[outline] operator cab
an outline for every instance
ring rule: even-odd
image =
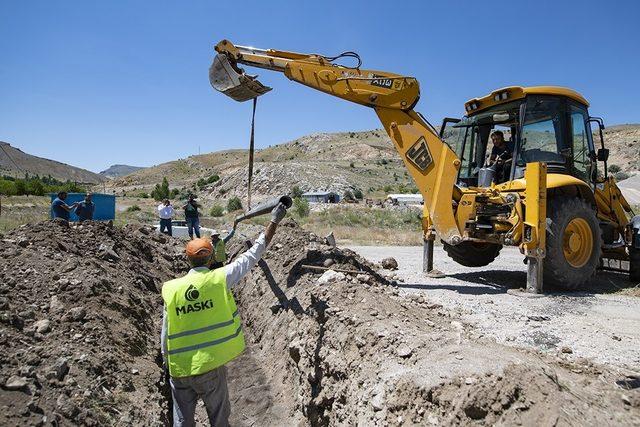
[[[467,115],[461,119],[444,119],[440,134],[462,161],[457,184],[464,187],[486,186],[493,182],[497,184],[523,177],[527,162],[546,162],[550,173],[570,174],[586,182],[600,181],[596,160],[607,162],[608,152],[604,147],[596,153],[591,132],[590,121],[596,121],[602,127],[601,120],[588,117],[588,102],[578,93],[569,89],[557,87],[510,87],[500,89],[485,97],[470,100],[465,105]],[[509,149],[500,149],[503,153],[498,162],[492,161],[496,151],[492,138],[492,134],[502,134]],[[493,170],[488,183],[483,179],[488,168]]]

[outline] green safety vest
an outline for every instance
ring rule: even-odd
[[[224,241],[220,238],[217,243],[216,242],[214,250],[215,260],[217,262],[222,262],[222,263],[226,262],[226,258],[225,245]]]
[[[167,359],[170,375],[174,377],[182,377],[203,374],[223,365],[240,355],[245,347],[245,342],[240,319],[235,301],[226,284],[226,267],[213,270],[195,271],[183,277],[166,282],[162,288],[162,295],[166,309],[167,323],[166,337],[167,345]]]

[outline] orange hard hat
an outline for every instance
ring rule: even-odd
[[[208,239],[202,238],[198,238],[188,242],[186,246],[186,253],[187,257],[192,258],[205,258],[211,256],[213,253],[213,247],[211,241]]]

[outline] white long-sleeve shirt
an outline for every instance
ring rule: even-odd
[[[242,280],[242,279],[257,263],[261,258],[266,248],[265,236],[262,232],[250,249],[245,252],[232,262],[225,266],[221,267],[225,269],[226,277],[226,283],[229,290]],[[166,305],[163,310],[163,321],[161,335],[161,347],[163,355],[166,359],[167,345],[166,339],[167,329]],[[188,274],[192,274],[199,271],[208,271],[208,267],[197,267],[190,270]]]
[[[160,204],[157,209],[158,211],[159,217],[162,219],[171,219],[174,215],[174,209],[172,205],[165,206],[164,204]]]

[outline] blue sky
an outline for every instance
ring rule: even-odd
[[[421,83],[421,100],[416,108],[437,124],[445,116],[462,116],[464,101],[502,86],[551,84],[569,86],[581,92],[592,104],[591,114],[603,116],[606,124],[640,123],[640,2],[632,1],[402,1],[245,2],[199,1],[0,1],[0,138],[27,152],[97,171],[116,163],[148,166],[198,153],[248,146],[250,103],[238,103],[213,91],[208,82],[208,68],[213,57],[213,45],[223,37],[243,45],[333,55],[349,49],[359,52],[366,68],[386,70],[417,77]],[[309,133],[368,129],[380,126],[372,111],[292,83],[278,73],[256,70],[262,81],[275,89],[258,100],[256,143],[259,148],[287,141]]]

